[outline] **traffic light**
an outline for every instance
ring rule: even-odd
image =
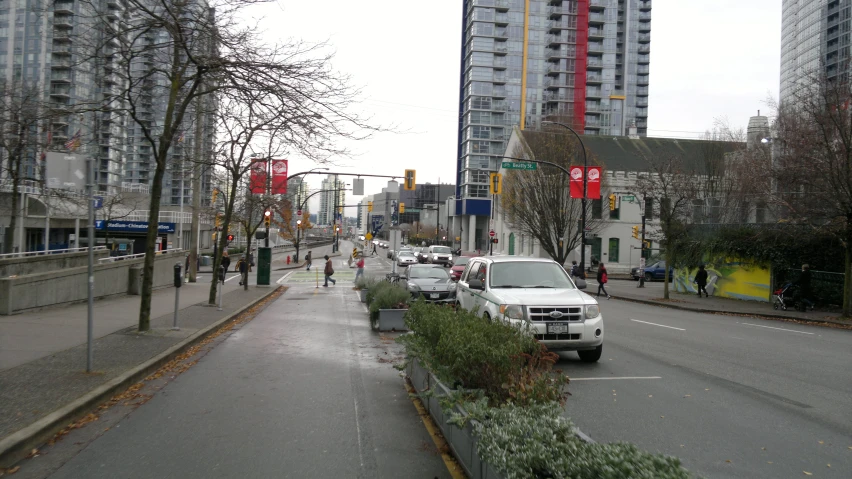
[[[296,221],[297,229],[300,228],[301,228],[302,221],[303,220],[299,219]]]
[[[211,201],[211,207],[215,207],[217,197],[219,193],[219,190],[215,188],[213,190]]]
[[[412,169],[406,169],[404,177],[404,190],[412,191],[416,189],[416,171]]]
[[[632,225],[632,237],[636,239],[639,239],[639,226],[634,225],[633,227]]]
[[[490,242],[494,244],[498,244],[498,238],[492,238],[491,237]]]
[[[229,234],[228,236],[227,234],[227,239],[228,243],[230,243],[234,240],[234,236],[233,234]]]
[[[264,223],[267,228],[269,228],[271,224],[271,218],[272,214],[271,211],[267,210],[264,213]]]
[[[499,173],[490,173],[490,194],[501,194],[502,190],[502,175]]]
[[[400,214],[404,213],[405,209],[405,204],[401,202],[400,204],[399,202],[399,214]]]
[[[652,245],[650,240],[646,240],[644,243],[645,250],[646,249],[650,249]]]
[[[217,214],[215,218],[215,227],[217,231],[221,228],[222,224],[222,216],[221,214]]]
[[[609,206],[611,211],[614,211],[616,208],[616,195],[614,194],[610,194],[608,198],[609,198]]]
[[[368,212],[372,212],[373,210],[373,202],[368,200],[367,205]]]

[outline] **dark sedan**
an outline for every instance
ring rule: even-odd
[[[659,280],[664,280],[666,267],[666,261],[659,261],[645,267],[644,276],[646,281]],[[631,275],[634,280],[638,281],[640,277],[639,268],[631,268]],[[669,267],[669,281],[673,281],[674,272],[673,267]]]

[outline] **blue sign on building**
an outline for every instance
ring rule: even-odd
[[[143,233],[147,232],[148,226],[148,222],[141,222],[117,220],[111,220],[107,221],[103,220],[95,220],[95,228],[99,230],[105,230],[115,232],[126,232]],[[176,223],[170,223],[160,222],[158,225],[158,233],[176,233]]]
[[[384,223],[384,216],[382,215],[373,215],[372,218],[372,230],[375,235],[379,230],[383,229],[382,228]]]

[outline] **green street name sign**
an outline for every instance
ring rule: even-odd
[[[533,170],[537,170],[537,163],[521,162],[515,162],[509,161],[507,162],[502,162],[502,168],[507,169]]]
[[[635,201],[635,196],[631,195],[626,195],[628,196],[622,196],[622,201],[631,202],[631,203]]]

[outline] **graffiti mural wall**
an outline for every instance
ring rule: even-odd
[[[770,302],[770,268],[732,258],[719,258],[711,262],[705,263],[705,268],[708,273],[708,279],[707,290],[710,295],[745,300]],[[692,293],[697,294],[697,286],[694,282],[694,277],[698,269],[697,265],[693,268],[675,270],[674,286],[677,292]]]

